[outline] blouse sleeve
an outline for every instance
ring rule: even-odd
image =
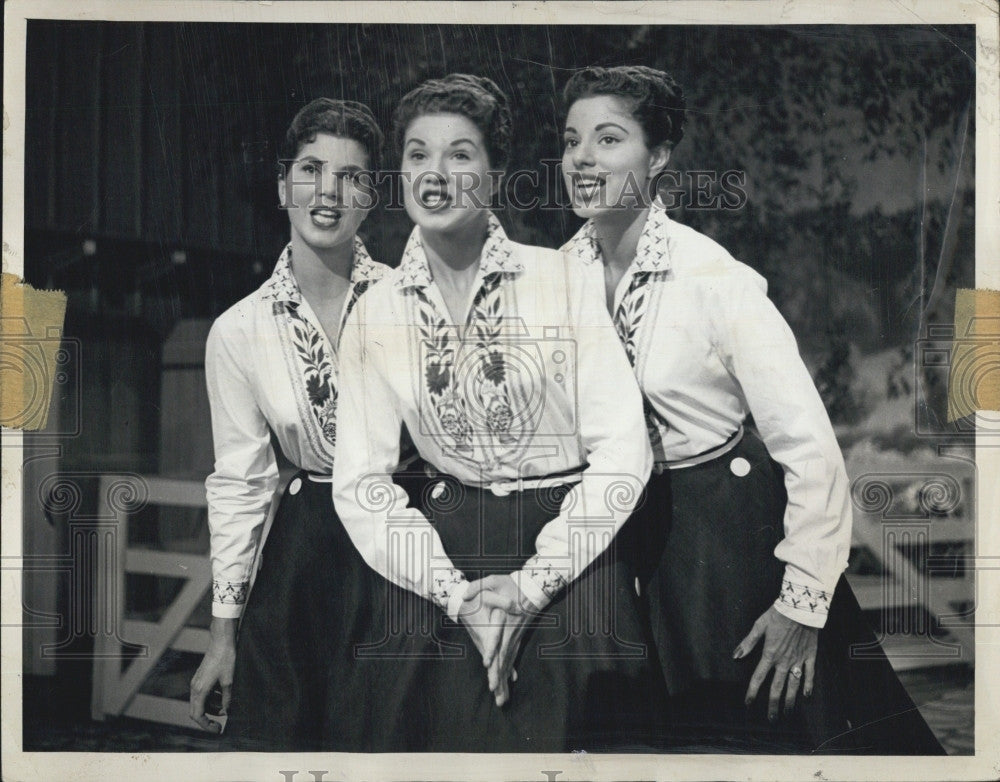
[[[212,613],[214,617],[239,618],[244,607],[256,548],[279,477],[268,425],[255,399],[252,388],[239,357],[248,354],[237,345],[238,331],[227,329],[220,318],[212,327],[206,345],[206,377],[211,413],[215,461],[213,473],[206,480],[213,580],[212,589]]]
[[[454,619],[469,583],[463,573],[454,567],[444,551],[439,535],[423,514],[407,506],[407,494],[391,477],[398,464],[402,421],[398,401],[388,383],[379,359],[392,340],[373,340],[365,327],[365,302],[362,298],[344,326],[339,349],[338,443],[333,478],[333,496],[336,511],[355,546],[370,567],[394,583],[434,602]]]
[[[565,496],[558,516],[543,527],[535,540],[536,552],[514,576],[522,592],[539,610],[545,607],[562,587],[574,579],[605,550],[637,505],[652,468],[652,455],[643,412],[641,395],[630,365],[604,305],[604,294],[572,259],[567,263],[568,273],[575,276],[569,285],[576,352],[576,373],[578,434],[588,462],[580,480]]]
[[[825,624],[833,591],[846,565],[850,547],[852,522],[847,475],[842,455],[822,400],[801,358],[792,331],[766,295],[766,283],[749,269],[747,275],[736,275],[732,286],[727,286],[715,310],[724,314],[716,323],[715,340],[721,358],[741,386],[750,411],[771,457],[783,467],[788,500],[784,520],[784,539],[775,549],[775,555],[786,564],[784,580],[774,607],[788,617],[808,626],[821,627]]]

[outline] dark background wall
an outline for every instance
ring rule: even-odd
[[[96,284],[102,309],[130,309],[138,297],[146,320],[161,331],[180,315],[214,316],[265,278],[286,236],[286,219],[276,208],[273,168],[277,141],[295,111],[315,96],[330,95],[366,101],[389,131],[392,106],[416,81],[453,70],[491,75],[513,97],[516,126],[513,169],[541,169],[539,160],[559,158],[560,89],[573,68],[589,64],[643,63],[671,70],[685,87],[690,105],[687,132],[671,163],[677,170],[744,171],[749,200],[739,211],[679,209],[676,216],[710,233],[771,280],[772,293],[811,351],[820,350],[833,324],[866,351],[911,338],[921,310],[921,272],[932,280],[946,250],[949,274],[971,278],[971,212],[974,76],[972,28],[878,27],[628,27],[85,23],[33,21],[28,26],[26,217],[28,278],[89,291]],[[505,218],[519,239],[555,246],[575,230],[578,220],[564,212],[508,212]],[[409,228],[405,213],[373,214],[364,228],[376,256],[394,264]],[[952,222],[963,230],[943,249],[945,220],[954,196]],[[82,238],[99,238],[92,256],[79,257]]]

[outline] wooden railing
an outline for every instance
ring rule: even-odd
[[[106,527],[113,532],[98,543],[97,572],[111,575],[105,588],[96,590],[96,615],[100,629],[95,639],[91,710],[93,719],[102,720],[109,715],[126,716],[193,728],[186,700],[144,693],[140,690],[167,650],[203,654],[208,648],[209,630],[188,625],[191,617],[202,604],[211,584],[211,564],[206,553],[163,551],[128,545],[129,517],[145,506],[206,508],[204,480],[148,476],[128,476],[137,485],[131,495],[138,499],[129,506],[113,502],[113,484],[122,482],[122,476],[108,475],[101,479],[99,516],[112,522]],[[128,574],[139,574],[161,578],[182,579],[183,585],[156,621],[128,618],[125,609]],[[275,511],[280,492],[275,493],[265,532]]]

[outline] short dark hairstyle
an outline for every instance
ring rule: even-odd
[[[318,98],[305,106],[295,115],[279,148],[279,160],[295,160],[303,146],[315,140],[316,136],[321,133],[354,140],[361,144],[367,153],[371,170],[378,168],[380,154],[383,143],[383,135],[371,110],[364,104],[353,101]],[[284,168],[279,164],[279,177],[283,176]]]
[[[464,116],[475,124],[480,131],[486,144],[491,165],[503,170],[509,161],[512,129],[512,121],[508,98],[495,82],[488,78],[466,74],[451,74],[442,78],[425,81],[405,95],[398,104],[394,114],[394,132],[397,149],[401,150],[407,128],[417,117],[430,114],[452,113]]]
[[[686,103],[682,88],[668,73],[644,66],[619,66],[615,67],[589,67],[576,72],[565,85],[563,93],[564,112],[568,112],[573,103],[584,98],[600,95],[615,96],[632,101],[632,115],[642,125],[649,148],[666,143],[671,149],[682,139]]]

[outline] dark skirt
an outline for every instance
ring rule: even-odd
[[[782,468],[770,458],[760,438],[750,430],[732,451],[710,462],[652,476],[644,504],[625,531],[622,543],[636,567],[653,641],[670,696],[668,742],[674,751],[744,751],[762,753],[942,754],[942,750],[882,652],[851,660],[850,649],[857,644],[877,645],[873,633],[844,577],[838,582],[825,628],[820,631],[813,696],[798,698],[794,712],[770,724],[766,718],[770,676],[749,708],[743,702],[749,681],[760,659],[762,641],[748,658],[732,660],[732,651],[779,595],[784,568],[773,552],[783,537],[783,518],[787,501]],[[741,478],[730,467],[737,457],[750,463],[750,472]]]
[[[366,717],[368,685],[356,664],[355,648],[373,641],[372,617],[380,612],[387,582],[363,561],[334,510],[330,483],[311,480],[305,472],[298,473],[287,486],[262,551],[260,567],[246,605],[238,633],[233,690],[222,747],[241,751],[363,751],[371,747],[370,726]]]
[[[662,735],[665,694],[655,665],[649,655],[630,571],[611,548],[574,581],[534,621],[523,637],[509,702],[502,709],[495,704],[480,656],[463,625],[451,622],[440,609],[411,592],[389,591],[385,613],[378,621],[386,630],[378,649],[359,654],[360,669],[371,652],[395,659],[393,678],[385,678],[367,717],[381,732],[381,751],[492,752],[649,751]],[[518,492],[502,497],[443,478],[427,481],[421,507],[434,525],[451,560],[471,579],[516,571],[535,551],[535,538],[545,523],[555,517],[567,487]]]

